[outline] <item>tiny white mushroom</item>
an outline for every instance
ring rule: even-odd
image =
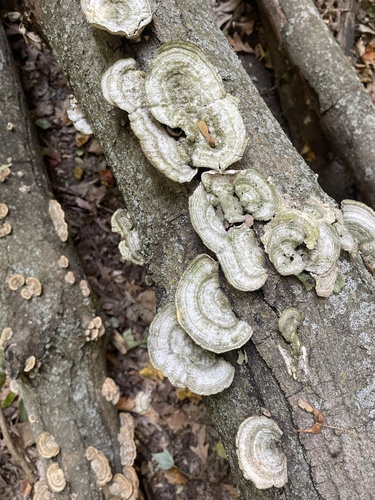
[[[86,451],[86,457],[90,462],[91,467],[95,474],[96,478],[96,483],[98,487],[105,486],[112,478],[112,474],[109,462],[107,458],[102,451],[99,450],[92,446],[89,446]]]
[[[4,165],[0,165],[0,183],[4,182],[9,175],[10,175],[11,171],[9,167],[5,163]]]
[[[26,359],[25,363],[24,372],[29,372],[34,368],[36,363],[36,359],[35,356],[30,356]]]
[[[245,478],[253,482],[257,489],[266,489],[274,486],[279,488],[283,486],[287,483],[287,463],[285,454],[279,448],[278,442],[283,434],[275,421],[264,416],[253,416],[243,421],[239,428],[236,438],[237,454],[239,465],[243,473]]]
[[[87,280],[81,280],[79,283],[79,287],[83,296],[85,297],[89,297],[91,293],[91,291],[88,284]]]
[[[119,388],[113,379],[112,379],[108,377],[104,380],[102,387],[102,394],[108,402],[111,402],[115,406],[118,402],[120,398],[120,392]]]
[[[4,203],[0,203],[0,220],[5,218],[7,215],[9,211],[8,206]]]
[[[66,486],[66,482],[64,473],[62,469],[60,468],[58,463],[53,463],[47,468],[46,475],[47,480],[49,488],[54,492],[58,493],[64,490]]]
[[[188,387],[192,392],[202,395],[210,395],[218,393],[229,387],[233,380],[235,371],[231,364],[215,354],[202,348],[194,342],[177,321],[175,304],[171,303],[160,309],[149,328],[148,345],[149,354],[152,365],[166,376],[172,384],[178,387]]]
[[[61,268],[65,268],[69,267],[69,261],[67,257],[63,255],[61,255],[57,262],[58,266]]]
[[[40,282],[37,278],[33,277],[28,277],[26,280],[26,284],[27,288],[29,288],[33,295],[34,296],[40,296],[42,292],[42,286]]]
[[[50,458],[54,457],[60,453],[60,447],[56,441],[53,435],[48,432],[42,432],[37,439],[37,445],[38,451],[41,456],[45,458]]]
[[[226,352],[240,347],[248,341],[252,334],[252,328],[244,321],[240,321],[233,312],[227,297],[220,288],[218,269],[218,263],[205,253],[196,257],[189,265],[182,275],[178,285],[175,298],[177,319],[179,323],[194,341],[203,348],[216,353]]]
[[[71,271],[69,271],[64,277],[64,281],[69,284],[72,285],[76,282],[76,279],[74,273]]]
[[[65,242],[68,238],[68,226],[65,220],[65,214],[60,204],[57,200],[49,200],[49,213],[51,217],[57,234],[61,241]]]
[[[25,284],[25,277],[19,274],[15,274],[11,276],[10,277],[8,281],[8,285],[11,290],[16,291]]]
[[[3,238],[10,234],[12,231],[12,227],[10,223],[6,222],[0,226],[0,238]]]
[[[9,327],[5,327],[2,331],[0,337],[0,349],[4,349],[7,343],[10,339],[12,337],[13,333],[12,329]]]

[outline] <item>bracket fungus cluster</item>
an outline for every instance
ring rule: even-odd
[[[178,387],[188,387],[192,392],[202,395],[214,394],[227,388],[232,383],[234,375],[234,369],[231,364],[213,353],[207,351],[195,343],[178,322],[176,316],[176,309],[174,303],[169,303],[161,309],[154,319],[149,329],[148,346],[151,363],[157,369],[167,376],[172,384]]]
[[[134,438],[135,427],[134,420],[130,413],[125,413],[123,412],[119,414],[120,420],[120,431],[118,434],[117,438],[120,445],[120,454],[121,464],[126,467],[131,467],[133,464],[137,454],[136,449]]]
[[[46,477],[49,488],[54,492],[58,493],[63,491],[66,486],[66,482],[64,473],[62,469],[60,468],[58,463],[52,463],[47,469],[46,473]]]
[[[137,69],[136,60],[128,59],[118,61],[104,73],[102,81],[102,90],[105,98],[110,104],[115,105],[128,112],[131,128],[140,141],[141,147],[151,164],[175,182],[188,182],[195,176],[198,167],[208,168],[221,171],[241,158],[247,143],[245,127],[238,106],[238,100],[226,92],[220,76],[217,70],[196,45],[188,42],[170,42],[162,46],[147,75]]]
[[[133,41],[140,41],[140,36],[143,30],[152,20],[152,11],[151,0],[81,0],[81,6],[87,21],[95,27],[117,35],[122,35]]]
[[[240,426],[236,437],[237,455],[240,467],[243,473],[245,478],[253,482],[258,489],[266,489],[274,486],[278,488],[284,486],[287,482],[287,464],[285,454],[280,450],[278,442],[283,434],[281,430],[273,420],[264,416],[254,416],[246,419]]]

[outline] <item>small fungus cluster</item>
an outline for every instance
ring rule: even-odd
[[[27,300],[31,300],[33,296],[37,297],[41,295],[42,291],[42,286],[40,282],[37,278],[33,277],[29,277],[25,279],[23,275],[19,274],[13,274],[8,280],[8,284],[9,288],[13,291],[17,291],[21,289],[20,293],[21,297]]]
[[[85,335],[88,342],[89,341],[97,340],[103,336],[105,332],[105,327],[104,327],[102,319],[98,316],[94,318],[88,323],[88,324],[85,331]]]
[[[12,227],[10,223],[6,221],[5,221],[1,223],[0,228],[0,238],[4,238],[11,233],[12,229]],[[8,214],[9,210],[8,206],[4,203],[0,203],[0,221],[4,220]]]

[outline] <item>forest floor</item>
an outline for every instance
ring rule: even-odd
[[[119,208],[124,208],[124,203],[98,143],[94,137],[76,132],[67,115],[70,91],[66,78],[55,61],[50,50],[35,33],[25,28],[19,13],[9,13],[4,19],[6,30],[19,70],[33,120],[37,128],[43,156],[53,193],[64,209],[72,238],[89,282],[97,311],[104,321],[108,334],[107,371],[121,389],[121,398],[117,406],[118,410],[130,411],[135,419],[137,458],[135,464],[144,498],[157,500],[180,499],[222,500],[239,498],[218,434],[213,427],[200,397],[184,389],[175,389],[164,376],[150,365],[146,347],[147,329],[156,311],[155,293],[145,284],[145,270],[121,260],[118,248],[119,236],[111,231],[111,216]],[[272,66],[267,50],[267,43],[258,12],[252,2],[208,0],[215,19],[240,57],[246,70],[278,121],[289,135],[288,125],[280,109]],[[359,76],[375,100],[375,2],[360,1],[355,18],[355,44],[350,56]],[[13,438],[33,460],[37,458],[31,432],[19,399],[5,381],[0,396]],[[22,479],[22,473],[0,441],[0,499],[29,499],[29,489]],[[320,13],[334,35],[339,32],[340,2],[316,0]],[[308,149],[300,151],[307,161],[319,153]]]

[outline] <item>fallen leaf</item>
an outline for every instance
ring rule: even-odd
[[[204,444],[206,437],[206,426],[202,425],[199,430],[197,434],[198,442],[198,446],[194,447],[195,446],[190,446],[190,449],[204,462],[206,462],[208,453],[209,444]],[[193,433],[194,431],[194,427],[195,423],[193,426]]]
[[[298,402],[298,406],[306,411],[310,413],[313,413],[315,408],[309,403],[306,401],[302,399],[299,399]]]
[[[91,136],[90,135],[86,135],[79,132],[77,132],[75,136],[75,145],[79,148],[88,142]]]
[[[223,459],[227,459],[227,457],[222,441],[218,441],[213,447],[213,449],[219,457]]]
[[[204,137],[206,141],[211,148],[215,148],[217,145],[217,141],[214,137],[210,135],[207,124],[206,122],[202,120],[197,120],[197,125],[200,131]]]
[[[224,489],[230,494],[230,498],[233,499],[241,498],[240,497],[240,495],[238,491],[234,486],[226,484],[222,484],[223,489]]]
[[[184,412],[180,410],[178,410],[174,412],[172,416],[166,419],[169,427],[175,432],[181,430],[186,424],[186,416]]]
[[[161,371],[156,369],[150,364],[145,367],[139,371],[139,374],[144,377],[155,379],[159,379],[160,381],[164,381],[164,376]]]
[[[168,470],[164,470],[164,474],[166,478],[170,484],[185,484],[188,482],[188,478],[176,467],[175,466]]]
[[[163,470],[169,470],[173,467],[175,463],[173,457],[168,450],[165,449],[163,452],[157,453],[152,453],[153,458],[155,459],[159,468]]]
[[[187,399],[191,400],[194,404],[198,404],[202,399],[201,396],[198,395],[192,392],[187,388],[179,388],[176,390],[176,394],[179,401],[183,401]]]
[[[237,32],[235,32],[232,37],[228,35],[227,34],[227,38],[230,44],[233,48],[235,52],[239,52],[254,53],[254,49],[250,46],[248,42],[243,42],[240,36]]]

